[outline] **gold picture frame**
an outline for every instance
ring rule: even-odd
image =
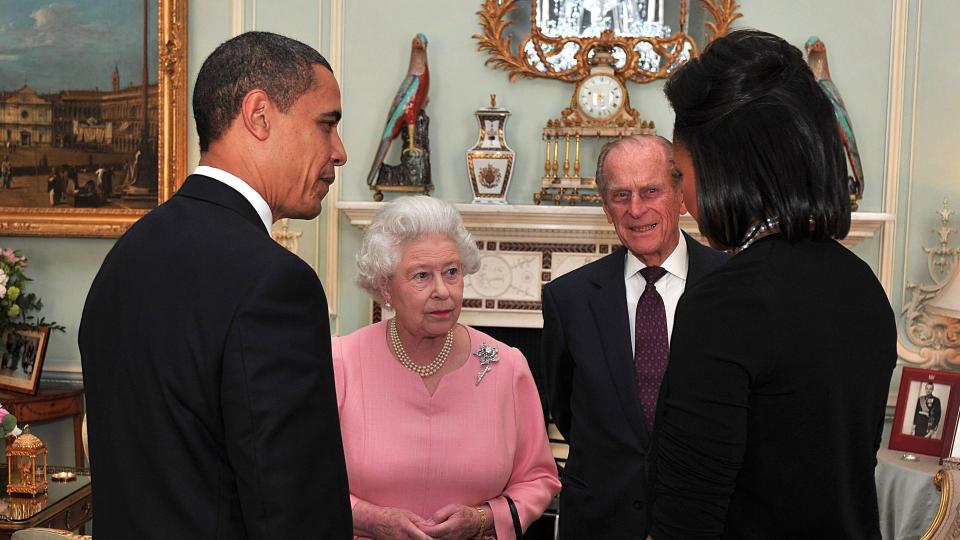
[[[144,8],[156,1],[157,9],[157,102],[156,163],[157,169],[156,203],[152,202],[152,181],[144,205],[157,205],[169,199],[178,187],[185,174],[187,158],[187,113],[189,105],[187,98],[187,0],[144,0]],[[147,213],[151,208],[75,208],[27,206],[5,206],[0,201],[0,236],[85,237],[115,238],[120,236],[138,219]],[[115,75],[114,90],[118,88],[119,75]],[[147,25],[145,16],[144,22],[134,21],[130,23]],[[91,164],[87,171],[95,167],[91,155]],[[44,153],[43,167],[47,168],[46,157]],[[36,169],[39,174],[42,166],[38,164]]]

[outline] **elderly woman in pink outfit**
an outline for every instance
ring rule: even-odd
[[[479,270],[480,254],[454,206],[431,197],[403,197],[381,209],[367,230],[357,260],[357,282],[377,300],[391,305],[397,316],[333,340],[333,358],[338,405],[349,480],[355,534],[359,537],[382,539],[515,539],[513,520],[507,497],[513,501],[523,529],[540,516],[561,487],[548,442],[538,393],[525,358],[519,351],[459,322],[465,275]]]

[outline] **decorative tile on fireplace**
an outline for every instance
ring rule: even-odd
[[[605,256],[605,254],[595,252],[590,254],[572,253],[556,253],[553,256],[552,273],[552,280],[560,276]]]
[[[541,253],[508,253],[483,251],[481,255],[481,269],[476,273],[465,278],[464,298],[505,299],[527,301],[540,301],[541,283],[540,275],[541,267]]]
[[[542,285],[551,279],[600,257],[601,247],[608,247],[607,242],[532,242],[491,240],[486,232],[478,237],[478,244],[487,248],[481,251],[481,270],[465,279],[464,308],[460,319],[474,325],[509,327],[542,327],[541,302]]]

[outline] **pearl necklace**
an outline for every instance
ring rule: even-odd
[[[391,319],[388,325],[388,331],[391,347],[398,360],[404,367],[425,378],[435,374],[442,368],[452,348],[454,337],[454,332],[453,327],[448,331],[445,338],[444,343],[439,353],[433,361],[426,365],[420,365],[414,362],[407,354],[399,337],[396,321],[395,319]]]

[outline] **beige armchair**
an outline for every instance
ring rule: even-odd
[[[933,522],[919,540],[952,540],[960,537],[960,491],[960,463],[950,461],[957,458],[949,458],[944,460],[943,467],[934,477],[935,486],[941,493],[941,500],[937,514]]]

